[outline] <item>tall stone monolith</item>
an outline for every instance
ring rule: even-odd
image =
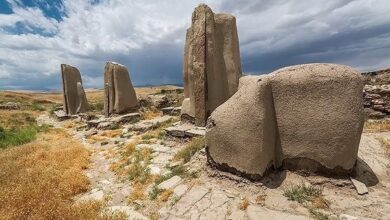
[[[113,62],[107,62],[105,67],[104,80],[104,108],[105,116],[107,117],[112,114],[118,114],[130,112],[136,110],[138,107],[138,102],[135,91],[132,84],[127,68],[123,65]]]
[[[182,107],[182,118],[192,118],[196,125],[204,126],[208,117],[214,109],[224,102],[237,91],[238,81],[242,74],[241,69],[238,38],[235,17],[227,14],[214,14],[210,8],[205,4],[201,4],[195,10],[192,15],[192,21],[191,26],[187,29],[183,63],[184,93],[185,97]]]
[[[82,84],[81,76],[79,70],[75,67],[65,64],[61,64],[61,69],[63,88],[64,103],[63,105],[65,113],[69,115],[73,115],[79,113],[87,112],[89,108],[85,93]]]

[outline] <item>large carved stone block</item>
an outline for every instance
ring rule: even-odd
[[[209,119],[207,127],[206,143],[208,147],[209,162],[219,164],[219,167],[225,170],[247,174],[251,179],[255,179],[263,175],[266,170],[274,165],[276,132],[275,116],[272,101],[272,94],[270,81],[267,77],[255,76],[245,76],[240,79],[240,89],[229,99],[212,113]]]
[[[350,67],[332,64],[308,64],[288,67],[274,72],[272,79],[272,90],[276,115],[276,118],[280,141],[277,147],[281,152],[278,159],[279,163],[294,169],[299,169],[303,166],[306,170],[310,168],[314,170],[327,169],[345,171],[351,170],[355,164],[362,130],[364,117],[362,97],[363,85],[361,76]]]
[[[138,102],[135,91],[132,84],[128,71],[126,67],[120,64],[113,62],[107,62],[105,67],[104,80],[104,109],[106,117],[112,114],[118,114],[125,113],[136,110],[138,107]]]
[[[79,70],[75,67],[65,64],[61,64],[61,70],[63,87],[64,105],[63,103],[64,110],[67,115],[73,115],[79,113],[87,112],[89,108],[85,93],[82,84],[81,76]]]
[[[351,172],[357,160],[357,155],[364,119],[363,112],[362,93],[363,85],[361,77],[357,72],[346,66],[331,64],[308,64],[288,67],[276,71],[266,76],[255,77],[251,76],[240,78],[240,90],[212,113],[207,125],[206,142],[209,161],[218,167],[227,170],[237,172],[252,178],[262,176],[271,165],[277,168],[281,167],[288,169],[331,174],[346,174]]]

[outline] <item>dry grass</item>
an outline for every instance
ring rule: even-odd
[[[35,118],[38,114],[36,112],[28,110],[11,110],[13,111],[5,110],[0,110],[0,126],[6,129],[12,130],[29,127],[29,126],[37,124],[36,123]]]
[[[111,130],[103,131],[101,134],[101,136],[111,138],[117,137],[121,135],[122,134],[122,130],[121,129],[117,129],[115,130]]]
[[[364,132],[381,132],[390,131],[390,121],[388,120],[367,120],[364,125],[364,129],[363,127]]]
[[[169,198],[170,198],[173,193],[173,191],[171,190],[164,190],[159,196],[159,200],[162,202],[167,202]]]
[[[242,210],[246,210],[250,203],[249,202],[247,198],[248,197],[243,197],[245,198],[242,198],[239,204],[239,209]]]
[[[203,148],[205,144],[205,138],[203,137],[195,137],[197,138],[193,138],[191,142],[188,144],[175,155],[173,159],[175,161],[183,160],[185,164],[186,163],[189,162],[191,158],[195,153]]]
[[[390,156],[390,139],[381,137],[378,137],[377,139],[382,145],[382,147],[383,145]]]
[[[161,117],[162,116],[162,112],[154,108],[150,109],[149,109],[142,113],[142,117],[144,120],[148,120],[153,119],[157,117]]]
[[[0,219],[100,219],[99,211],[103,208],[104,204],[97,202],[93,202],[76,205],[73,204],[72,197],[88,190],[89,182],[87,178],[83,174],[83,170],[86,169],[89,163],[89,152],[79,143],[73,140],[63,130],[53,129],[39,136],[37,140],[19,147],[0,151]]]

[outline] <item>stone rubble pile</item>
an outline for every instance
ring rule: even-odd
[[[5,103],[1,103],[0,106],[0,110],[15,110],[20,109],[20,103],[12,102],[9,102]]]
[[[387,117],[390,115],[390,84],[386,84],[388,85],[365,85],[363,90],[364,106],[364,110],[368,118],[377,119],[379,119]]]

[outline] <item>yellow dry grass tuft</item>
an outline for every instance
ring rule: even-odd
[[[365,132],[379,132],[390,131],[390,121],[388,120],[367,120],[364,125],[363,130]]]
[[[73,140],[65,131],[57,129],[53,129],[39,135],[38,139],[30,143],[22,145],[18,147],[0,150],[0,219],[101,219],[100,211],[104,208],[104,204],[97,202],[92,202],[76,205],[72,201],[73,196],[88,190],[89,182],[86,176],[83,175],[83,170],[86,169],[89,163],[89,152],[79,143]]]
[[[173,193],[173,191],[171,190],[165,190],[159,195],[159,199],[161,202],[165,202],[168,201],[168,200],[171,196]]]
[[[117,129],[115,130],[111,130],[103,131],[101,134],[101,136],[111,138],[116,137],[122,134],[122,133],[121,129]]]
[[[386,150],[389,154],[390,156],[390,139],[388,138],[378,137],[377,140],[384,146]]]
[[[249,202],[247,198],[248,197],[243,197],[245,198],[242,198],[239,204],[239,209],[242,210],[246,210],[250,203]]]
[[[148,120],[153,119],[157,117],[161,117],[162,116],[162,112],[156,109],[152,109],[150,110],[146,110],[146,111],[142,113],[142,118],[146,120]]]

